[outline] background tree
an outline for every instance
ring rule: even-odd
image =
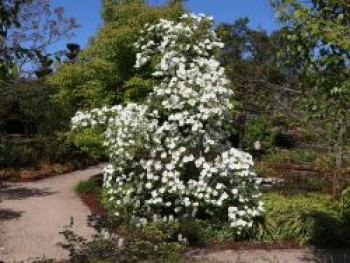
[[[63,8],[55,8],[49,0],[5,0],[0,2],[0,138],[0,167],[14,167],[19,168],[27,166],[35,167],[48,162],[66,162],[68,158],[62,156],[69,154],[67,144],[61,140],[57,134],[62,129],[67,127],[67,120],[58,106],[50,98],[55,94],[56,90],[44,83],[43,78],[53,71],[51,55],[46,53],[46,48],[54,42],[71,36],[77,24],[74,18],[65,18]],[[39,68],[35,70],[36,80],[32,74],[28,75],[23,71],[25,63],[39,64]]]
[[[17,18],[19,27],[10,26],[8,30],[8,34],[5,41],[5,46],[10,47],[9,52],[15,47],[21,47],[22,50],[26,50],[29,51],[21,56],[16,56],[15,64],[19,69],[23,69],[23,65],[28,64],[25,68],[34,68],[34,66],[30,67],[35,57],[37,62],[41,63],[43,58],[39,55],[46,55],[48,47],[54,43],[74,36],[74,30],[79,27],[78,23],[74,17],[66,17],[63,7],[57,7],[53,5],[52,0],[24,0],[18,10]]]
[[[222,63],[224,64],[236,95],[236,102],[238,103],[236,124],[238,137],[238,147],[252,150],[254,140],[260,140],[264,149],[268,148],[274,139],[271,137],[279,135],[276,132],[266,131],[260,136],[251,136],[249,128],[254,128],[253,122],[261,122],[269,123],[269,127],[277,126],[277,128],[287,130],[289,125],[284,121],[290,114],[290,107],[293,97],[296,92],[294,88],[292,79],[288,77],[286,68],[280,67],[277,52],[283,44],[281,31],[276,31],[270,34],[261,29],[253,29],[248,26],[249,18],[241,18],[230,24],[220,24],[217,29],[218,34],[225,44],[225,48],[221,58]]]
[[[21,8],[25,1],[23,0],[19,0],[17,1],[1,1],[0,4],[0,84],[4,85],[4,81],[8,79],[9,75],[14,67],[13,60],[15,59],[14,55],[19,56],[25,51],[19,47],[8,47],[5,42],[8,37],[8,32],[11,27],[19,27],[20,25],[18,18],[19,13]]]
[[[336,154],[336,168],[342,168],[344,151],[348,142],[349,134],[350,83],[349,61],[350,57],[350,5],[348,1],[342,0],[314,0],[304,4],[294,0],[280,0],[272,2],[288,36],[286,48],[282,51],[291,59],[284,61],[289,65],[294,64],[298,65],[299,79],[304,92],[304,98],[303,102],[316,127],[322,127],[316,129],[324,144],[331,146]]]
[[[136,40],[142,27],[147,23],[153,22],[161,17],[174,18],[183,11],[180,4],[155,7],[149,6],[141,0],[125,1],[114,1],[108,0],[102,2],[102,11],[104,22],[103,26],[87,48],[80,52],[79,56],[74,64],[62,64],[53,77],[49,79],[49,83],[61,89],[56,98],[63,103],[66,108],[73,114],[80,109],[116,104],[132,100],[136,101],[142,99],[149,92],[152,85],[152,80],[142,78],[140,74],[137,75],[133,66],[136,59],[136,53],[134,49],[133,44]]]
[[[67,47],[67,51],[65,52],[65,56],[66,56],[68,60],[67,62],[71,63],[75,63],[76,60],[79,53],[81,49],[79,45],[74,43],[69,43],[65,46]]]
[[[53,72],[52,65],[54,61],[48,56],[41,56],[39,60],[40,64],[39,68],[35,71],[35,74],[38,79],[43,78],[48,75],[52,73]]]

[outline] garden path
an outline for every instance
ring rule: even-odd
[[[41,257],[61,259],[68,257],[67,251],[57,246],[57,242],[63,241],[59,232],[62,231],[64,226],[69,225],[72,216],[74,224],[73,228],[78,234],[87,238],[93,234],[93,229],[87,225],[87,217],[90,212],[89,208],[84,205],[74,191],[74,186],[81,180],[85,180],[102,172],[103,165],[99,165],[87,169],[45,179],[40,181],[27,183],[6,183],[0,186],[0,195],[3,199],[0,205],[0,261],[8,262],[21,261],[31,261],[30,259]]]
[[[271,249],[265,250],[261,249],[235,250],[208,251],[204,250],[191,251],[188,255],[201,261],[200,259],[208,260],[208,263],[280,263],[350,263],[350,249],[332,249],[330,250],[311,248],[289,249]]]

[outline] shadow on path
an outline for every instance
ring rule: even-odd
[[[36,189],[38,188],[28,188],[23,186],[17,187],[12,187],[8,185],[0,185],[0,196],[5,200],[18,200],[33,197],[37,197],[48,196],[56,193],[52,191],[50,191],[50,188]]]
[[[16,211],[9,209],[0,209],[0,222],[5,221],[13,220],[16,219],[20,218],[23,212],[21,211]]]

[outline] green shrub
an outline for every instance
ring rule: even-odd
[[[54,157],[53,162],[62,163],[69,162],[74,164],[79,167],[81,166],[83,167],[89,164],[89,161],[94,160],[88,154],[69,142],[65,141],[62,139],[60,139],[60,142],[57,146],[56,152]]]
[[[98,159],[102,159],[106,157],[105,148],[102,143],[103,139],[100,131],[98,131],[95,129],[81,129],[83,130],[75,131],[68,131],[65,135],[67,144],[78,149],[83,152],[88,156],[92,158]]]
[[[4,138],[0,140],[0,168],[13,168],[17,169],[24,168],[34,168],[40,166],[41,164],[60,163],[72,163],[78,166],[86,166],[92,158],[86,153],[74,146],[55,136],[41,136],[37,136],[32,138]]]
[[[35,168],[43,164],[72,162],[79,167],[81,163],[85,166],[88,159],[88,155],[77,148],[75,145],[58,134],[61,133],[69,127],[70,114],[62,104],[54,102],[51,98],[61,89],[56,89],[46,84],[41,80],[23,80],[10,87],[0,88],[0,135],[2,135],[0,141],[0,168]]]
[[[270,151],[265,155],[262,158],[263,161],[276,162],[284,162],[303,163],[312,163],[317,159],[320,154],[317,154],[315,151],[306,149],[292,149],[294,150],[287,149],[273,148],[275,149],[270,149]]]
[[[139,101],[144,99],[153,85],[148,78],[143,79],[145,71],[136,78],[136,71],[134,67],[136,55],[136,51],[133,46],[145,24],[154,22],[161,18],[177,18],[183,11],[180,4],[165,5],[157,7],[148,5],[143,1],[103,1],[102,5],[104,24],[88,47],[79,53],[78,57],[75,63],[62,63],[57,70],[48,80],[51,85],[60,91],[54,96],[56,101],[60,103],[72,114],[79,110],[118,104],[128,101]]]
[[[344,228],[344,221],[342,215],[340,203],[332,200],[330,196],[318,194],[296,195],[285,196],[275,193],[268,193],[264,197],[266,211],[265,220],[265,229],[263,239],[267,241],[293,241],[302,245],[311,244],[323,247],[334,246],[344,246],[349,245],[349,240],[346,239],[347,234]]]
[[[311,150],[303,149],[296,149],[292,151],[290,151],[291,155],[291,159],[295,161],[295,162],[304,163],[311,163],[315,161],[318,155],[315,151]]]
[[[249,121],[246,126],[245,143],[245,149],[249,151],[249,152],[253,152],[254,151],[254,147],[253,146],[255,141],[259,141],[262,145],[262,149],[261,150],[265,152],[275,145],[277,135],[281,132],[277,129],[273,130],[270,123],[268,118],[263,116],[262,117],[258,117]]]
[[[90,242],[82,237],[77,235],[72,229],[72,223],[61,232],[66,241],[60,244],[63,248],[69,251],[70,262],[82,263],[91,262],[123,262],[127,263],[136,262],[176,262],[179,258],[184,244],[178,241],[174,238],[177,234],[180,226],[174,222],[170,223],[161,221],[157,221],[152,223],[132,229],[128,229],[128,237],[123,239],[112,234],[108,234],[99,232]]]
[[[55,131],[61,129],[69,124],[65,110],[58,105],[52,102],[51,97],[58,91],[47,85],[41,80],[27,80],[29,79],[16,82],[16,84],[5,87],[1,87],[0,92],[0,134],[21,134],[27,137],[39,134],[47,136],[48,135],[53,135]]]
[[[1,140],[0,145],[0,168],[19,168],[33,166],[37,164],[40,157],[40,145],[34,140],[15,140],[10,139],[6,140]]]
[[[203,227],[200,221],[196,220],[185,220],[185,219],[180,221],[180,228],[179,232],[186,238],[190,246],[204,246],[205,244],[205,238],[204,234]]]
[[[217,224],[221,226],[220,227],[214,224],[204,224],[203,231],[204,239],[206,243],[212,241],[222,241],[233,240],[237,240],[237,234],[229,225],[224,223],[223,221]]]
[[[95,193],[99,193],[101,190],[101,186],[99,180],[95,177],[91,178],[89,180],[81,181],[75,186],[75,191],[80,195]]]

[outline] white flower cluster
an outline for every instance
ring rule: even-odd
[[[215,213],[226,213],[226,219],[238,232],[252,225],[252,219],[262,213],[263,208],[259,198],[258,182],[253,169],[252,157],[246,153],[231,147],[224,126],[230,119],[232,108],[231,97],[233,92],[226,87],[228,83],[223,69],[215,58],[216,50],[223,45],[217,38],[212,28],[212,19],[202,15],[183,14],[178,23],[161,19],[157,25],[146,25],[141,37],[135,45],[139,51],[135,67],[142,67],[156,58],[160,58],[152,75],[159,81],[147,98],[143,105],[129,103],[126,107],[117,106],[110,108],[95,109],[88,113],[78,112],[72,121],[74,127],[106,123],[105,144],[109,151],[111,163],[106,167],[104,181],[110,204],[117,216],[129,216],[138,223],[162,217],[168,220],[183,217],[203,217],[207,219],[218,217]]]

